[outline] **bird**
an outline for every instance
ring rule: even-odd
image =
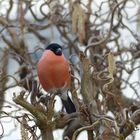
[[[76,112],[76,109],[74,104],[70,97],[69,98],[68,92],[67,92],[70,87],[71,83],[71,75],[69,62],[66,59],[62,51],[62,46],[56,43],[50,43],[46,48],[39,61],[37,65],[37,72],[40,83],[45,91],[49,93],[57,92],[57,93],[61,99],[65,109],[68,114],[75,112]]]

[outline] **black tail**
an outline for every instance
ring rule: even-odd
[[[63,104],[65,108],[67,113],[69,114],[75,112],[76,112],[76,110],[75,106],[69,96],[67,96],[67,99],[63,99],[61,98]]]

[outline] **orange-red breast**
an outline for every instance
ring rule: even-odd
[[[37,71],[39,79],[40,82],[44,90],[48,92],[52,92],[57,91],[61,92],[61,94],[59,94],[61,98],[65,108],[67,112],[67,113],[71,113],[76,111],[75,107],[73,103],[69,97],[67,93],[67,91],[69,88],[71,83],[71,79],[70,68],[68,61],[65,58],[63,53],[62,52],[62,47],[59,45],[55,43],[51,43],[53,44],[48,45],[42,56],[37,65]]]

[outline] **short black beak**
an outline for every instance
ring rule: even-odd
[[[60,48],[59,47],[56,51],[57,56],[58,55],[62,55],[62,49]]]

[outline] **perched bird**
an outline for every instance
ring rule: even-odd
[[[66,60],[62,51],[62,47],[59,44],[53,43],[49,45],[48,45],[37,65],[37,71],[39,79],[40,82],[44,90],[51,93],[57,91],[58,94],[61,98],[63,104],[65,108],[67,113],[77,112],[76,111],[75,107],[72,101],[68,95],[67,92],[70,86],[71,82],[71,78],[70,67],[68,61]]]

